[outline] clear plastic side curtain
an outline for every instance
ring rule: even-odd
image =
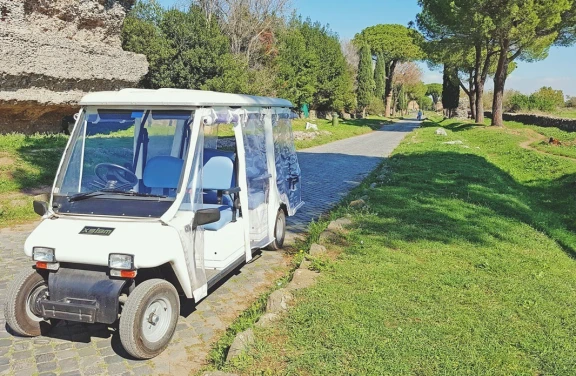
[[[251,247],[255,248],[269,244],[268,221],[268,207],[270,191],[271,175],[268,169],[264,115],[259,109],[248,109],[248,113],[246,122],[243,126],[243,138],[245,154],[247,183],[248,189],[248,204],[250,223],[250,229]]]
[[[303,205],[301,187],[301,172],[294,142],[291,122],[292,114],[289,109],[277,109],[272,122],[274,142],[277,185],[281,201],[287,205],[288,214],[292,216]]]
[[[188,153],[192,155],[185,158],[191,163],[187,163],[183,178],[186,183],[181,188],[184,194],[178,212],[170,223],[178,232],[184,253],[193,296],[196,302],[207,296],[207,279],[205,270],[204,253],[204,229],[200,226],[194,229],[193,224],[195,212],[203,206],[202,182],[203,150],[204,150],[204,132],[202,122],[197,119],[193,122],[192,137]],[[197,111],[196,116],[202,118],[202,111]]]

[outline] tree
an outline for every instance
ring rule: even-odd
[[[399,98],[401,89],[406,96],[406,89],[402,90],[406,86],[412,86],[421,84],[422,75],[422,71],[416,63],[412,62],[404,62],[398,64],[395,70],[396,72],[393,79],[393,101],[392,110],[401,109],[398,105]]]
[[[417,100],[420,109],[425,110],[436,110],[434,103],[433,105],[433,100],[428,96],[423,96]]]
[[[359,107],[362,111],[364,118],[365,116],[367,107],[370,103],[372,98],[375,85],[373,77],[372,66],[372,57],[370,51],[370,47],[366,44],[360,48],[360,56],[358,69],[357,88],[357,102]]]
[[[375,88],[374,95],[378,100],[383,100],[385,92],[385,64],[383,56],[380,54],[378,54],[377,57],[374,73]]]
[[[530,96],[530,100],[532,107],[531,109],[535,109],[546,112],[550,112],[556,109],[565,105],[563,92],[560,90],[555,90],[550,87],[541,87],[538,91],[534,93]]]
[[[266,33],[270,33],[282,17],[290,8],[290,0],[196,0],[191,3],[198,3],[208,21],[217,19],[223,32],[230,40],[230,49],[233,54],[244,58],[246,63],[252,68],[258,59],[254,55],[266,38],[262,38]]]
[[[343,39],[341,42],[341,49],[344,56],[350,69],[353,73],[353,80],[356,80],[357,71],[359,63],[359,51],[357,47],[353,44],[351,40]]]
[[[574,43],[576,30],[576,0],[558,0],[552,2],[548,0],[504,0],[496,3],[492,0],[471,0],[467,1],[441,0],[418,0],[423,9],[418,16],[418,25],[428,38],[437,42],[449,41],[462,51],[470,49],[474,50],[474,80],[477,104],[482,104],[482,99],[478,94],[483,91],[483,84],[492,64],[496,61],[494,73],[493,125],[502,125],[502,108],[505,83],[511,69],[511,63],[517,59],[528,61],[538,60],[546,57],[549,48],[552,44],[567,45]],[[477,105],[477,121],[483,114]]]
[[[227,88],[236,92],[246,92],[247,88],[243,84],[247,84],[246,70],[229,54],[229,41],[222,33],[215,19],[208,21],[199,7],[193,5],[186,11],[174,9],[166,11],[157,10],[156,3],[152,2],[141,2],[126,19],[122,33],[124,49],[146,55],[149,62],[149,71],[144,83],[144,87],[155,88],[168,87],[192,89],[210,88],[214,87]]]
[[[434,106],[434,110],[436,110],[438,101],[442,94],[443,86],[442,84],[437,83],[427,84],[427,90],[425,95],[427,96],[431,96],[432,98],[432,102]]]
[[[477,8],[482,6],[488,0],[476,0],[452,2],[448,0],[418,0],[423,10],[417,17],[418,27],[428,41],[425,45],[429,60],[433,65],[447,65],[457,68],[461,75],[460,80],[460,85],[467,95],[470,103],[470,108],[477,123],[484,123],[484,106],[483,97],[485,84],[492,66],[495,70],[495,56],[496,52],[495,43],[486,33],[488,21],[477,12]]]
[[[576,0],[556,0],[552,2],[545,0],[534,0],[527,3],[519,0],[508,1],[505,8],[498,11],[487,12],[493,21],[494,27],[493,35],[499,47],[498,64],[494,78],[494,93],[492,125],[503,126],[503,98],[505,86],[508,75],[508,68],[510,63],[517,59],[529,61],[539,60],[545,58],[551,45],[555,43],[570,44],[574,42],[574,25],[576,21]]]
[[[454,67],[446,66],[444,68],[443,80],[442,103],[447,116],[452,117],[455,111],[459,105],[459,101],[460,91],[459,82],[457,70]]]
[[[421,36],[415,31],[404,26],[391,24],[383,25],[381,24],[364,29],[361,33],[355,36],[355,43],[359,45],[366,43],[370,46],[372,55],[382,54],[385,62],[386,82],[385,88],[386,110],[386,116],[390,116],[392,100],[393,82],[395,70],[398,64],[402,62],[418,60],[423,58],[424,54],[420,46],[420,42]]]
[[[308,104],[312,102],[316,91],[316,71],[319,64],[318,56],[308,49],[306,43],[305,38],[297,27],[286,29],[279,37],[279,54],[277,60],[277,65],[278,73],[277,80],[278,94],[283,98],[288,99],[299,108],[304,104]]]

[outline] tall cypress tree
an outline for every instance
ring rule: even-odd
[[[370,104],[373,94],[375,85],[374,82],[372,66],[372,58],[369,46],[365,44],[360,48],[360,56],[357,79],[358,83],[357,88],[357,100],[358,106],[362,111],[363,117],[365,117],[366,108]]]
[[[445,110],[449,112],[447,114],[450,118],[459,105],[459,101],[460,91],[458,75],[458,69],[447,65],[445,65],[444,68],[443,80],[442,103]]]
[[[382,54],[378,54],[374,73],[375,89],[374,96],[379,100],[383,100],[385,92],[385,63],[384,58]]]

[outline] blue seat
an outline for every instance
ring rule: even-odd
[[[143,182],[144,186],[151,188],[153,193],[158,190],[162,190],[160,194],[175,195],[175,191],[178,186],[183,167],[183,160],[172,156],[156,156],[147,161],[145,169],[143,173]]]
[[[233,221],[233,207],[225,205],[203,204],[203,208],[207,209],[214,208],[218,208],[220,212],[220,220],[216,222],[204,225],[203,228],[209,231],[218,231],[229,223]]]
[[[222,228],[229,223],[235,221],[237,210],[235,206],[233,196],[224,192],[236,189],[236,180],[234,168],[235,153],[211,149],[204,149],[204,161],[202,182],[204,194],[203,198],[204,208],[219,208],[221,216],[219,221],[204,226],[204,229],[210,231],[216,231]]]

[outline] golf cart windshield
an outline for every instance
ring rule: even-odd
[[[159,217],[169,208],[177,193],[190,141],[191,127],[194,111],[158,110],[93,109],[88,108],[84,112],[75,130],[54,190],[54,198],[57,211],[69,213],[131,216]],[[140,203],[135,205],[128,201]],[[117,200],[122,200],[120,206]]]

